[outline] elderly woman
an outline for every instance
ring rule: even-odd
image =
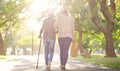
[[[62,9],[64,10],[61,10],[60,17],[59,16],[54,25],[54,26],[56,30],[58,33],[58,41],[60,49],[60,60],[61,66],[60,66],[62,70],[65,70],[65,66],[67,62],[68,58],[69,48],[71,43],[74,36],[74,22],[73,18],[68,12],[66,9]]]
[[[53,57],[54,53],[55,39],[56,39],[55,35],[54,22],[55,22],[54,18],[54,14],[51,10],[49,11],[48,12],[48,17],[43,21],[43,25],[40,31],[40,33],[39,37],[41,37],[42,32],[43,34],[43,42],[45,50],[45,60],[46,68],[49,69],[51,68],[51,64]]]

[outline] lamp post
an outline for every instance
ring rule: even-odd
[[[33,24],[34,26],[33,22],[34,24],[33,20],[30,19],[29,23],[28,21],[29,27],[30,29],[31,27],[30,31],[31,29],[31,55],[35,54],[34,53],[34,29]]]
[[[32,56],[34,53],[34,34],[33,36],[34,32],[33,27],[32,29]]]
[[[31,20],[30,18],[29,25],[31,29],[30,28],[31,32],[31,55],[34,55],[35,47],[35,41],[34,43],[35,37],[34,37],[36,30],[36,28],[40,26],[37,25],[36,27],[36,23],[37,23],[35,19],[32,18]]]

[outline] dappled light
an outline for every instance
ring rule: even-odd
[[[68,71],[120,71],[120,0],[0,0],[0,71],[35,71],[35,68],[36,69],[40,71],[47,71],[46,68],[51,68],[50,71],[61,71],[65,69]],[[51,46],[49,49],[52,51],[47,51],[48,50],[47,45],[50,46],[49,44],[54,45],[54,40],[55,42],[55,46],[53,51]],[[45,53],[46,51],[46,54],[50,52],[52,54],[48,54],[48,59],[46,56]],[[45,63],[45,56],[48,60]],[[45,31],[48,34],[44,35]],[[53,62],[52,60],[51,62],[52,58],[53,55]],[[45,41],[49,41],[50,43],[49,43]],[[49,61],[49,59],[50,55],[51,57]],[[70,47],[66,47],[70,45]],[[46,29],[47,31],[44,30]],[[37,67],[38,64],[38,69]]]

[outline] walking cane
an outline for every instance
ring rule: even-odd
[[[40,52],[41,46],[42,41],[41,43],[42,39],[42,37],[40,37],[40,42],[38,51],[38,55],[37,62],[36,69],[38,69],[39,59]],[[36,70],[35,69],[35,71],[36,71]]]

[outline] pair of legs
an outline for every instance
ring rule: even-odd
[[[72,38],[68,37],[60,37],[58,38],[60,49],[60,60],[61,66],[65,66],[67,62],[68,58],[69,48],[72,41]]]
[[[46,66],[50,63],[51,63],[53,58],[54,52],[55,40],[55,38],[46,38],[42,40],[44,41],[43,42],[45,51],[45,62]]]

